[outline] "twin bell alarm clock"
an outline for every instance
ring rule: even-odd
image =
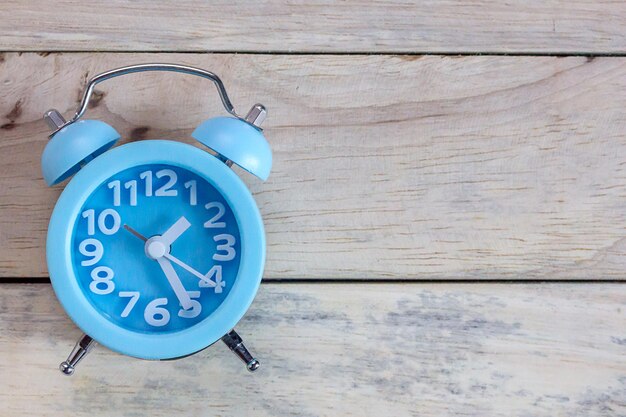
[[[112,70],[96,75],[88,83],[76,114],[67,122],[57,110],[48,110],[44,118],[53,131],[41,159],[44,180],[50,187],[70,178],[53,210],[47,236],[47,263],[54,292],[68,315],[84,333],[59,370],[70,376],[79,362],[97,342],[119,353],[142,359],[159,360],[180,358],[196,353],[221,339],[254,372],[260,364],[247,350],[241,338],[233,329],[252,303],[262,278],[266,247],[262,219],[250,191],[230,167],[233,163],[263,180],[269,176],[273,155],[260,127],[266,115],[265,107],[257,103],[244,118],[237,115],[221,80],[211,72],[193,67],[171,64],[140,64]],[[170,71],[203,77],[214,83],[229,117],[216,117],[203,122],[192,132],[192,137],[213,152],[171,140],[146,140],[113,147],[121,135],[104,121],[82,119],[96,85],[111,78],[146,71]]]

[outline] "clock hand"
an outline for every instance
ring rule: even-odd
[[[170,247],[178,237],[180,237],[191,225],[183,215],[167,230],[161,235],[161,241]]]
[[[167,250],[163,250],[163,255],[154,258],[158,263],[174,292],[184,310],[186,310],[192,307],[191,300],[186,290],[182,284],[172,265],[168,260],[162,257],[167,254]],[[123,225],[124,229],[128,231],[136,237],[146,242],[146,246],[150,244],[147,238],[126,224]],[[153,242],[165,246],[161,236],[160,242]],[[184,216],[180,218],[186,222]],[[150,253],[150,250],[146,250],[146,253]],[[174,225],[179,224],[180,220]],[[172,229],[171,227],[168,231]]]
[[[124,224],[123,227],[132,234],[136,237],[144,241],[145,243],[148,239],[147,238],[126,224]]]
[[[182,284],[172,265],[170,261],[159,256],[156,260],[164,273],[168,281],[180,303],[184,310],[188,310],[192,307],[191,298]]]
[[[209,285],[211,287],[217,287],[218,285],[217,283],[211,280],[204,275],[199,272],[172,255],[168,253],[163,256],[171,261],[175,263]],[[226,283],[220,282],[219,285],[220,287],[224,287]],[[215,292],[221,292],[219,289]]]
[[[172,255],[166,252],[162,256],[175,263],[209,285],[211,287],[218,287],[215,292],[221,292],[221,288],[225,287],[225,283],[221,281],[219,283],[213,281],[207,277]],[[146,242],[148,239],[137,231],[131,227],[124,223],[123,227],[132,234],[136,237]]]
[[[217,283],[212,281],[204,275],[199,272],[172,255],[166,252],[163,256],[169,260],[175,263],[181,267],[194,275],[212,287],[216,287]],[[123,227],[132,234],[136,237],[144,241],[144,242],[148,240],[147,238],[126,224],[124,224]],[[222,281],[219,286],[223,287],[225,285]]]

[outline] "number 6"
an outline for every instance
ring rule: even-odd
[[[149,303],[146,307],[144,314],[144,318],[147,323],[152,326],[159,327],[166,326],[169,322],[170,318],[170,314],[168,310],[162,306],[167,305],[169,299],[165,298],[157,298]]]

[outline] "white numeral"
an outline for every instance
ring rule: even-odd
[[[111,235],[115,233],[119,230],[121,223],[121,219],[119,215],[116,210],[112,209],[104,209],[100,214],[97,219],[98,227],[101,232],[106,235]],[[95,235],[95,225],[96,221],[95,210],[91,209],[87,209],[82,213],[82,217],[87,219],[87,231],[88,235]],[[113,222],[111,228],[106,225],[108,216],[112,218]]]
[[[153,189],[152,178],[152,171],[145,171],[140,174],[140,179],[143,179],[145,182],[145,196],[148,197],[152,196]]]
[[[201,293],[198,291],[188,291],[189,296],[192,300],[191,301],[191,308],[188,310],[180,309],[177,316],[184,318],[194,318],[198,316],[201,312],[202,307],[199,301],[193,300],[195,298],[199,298]]]
[[[124,188],[130,190],[129,194],[130,200],[130,206],[136,206],[137,204],[137,182],[136,180],[133,180],[129,181],[124,184]]]
[[[234,259],[236,252],[233,246],[235,245],[236,241],[235,237],[229,234],[220,234],[213,237],[215,243],[222,241],[226,243],[217,245],[217,251],[224,251],[227,253],[223,254],[215,253],[213,256],[213,260],[218,261],[229,261]]]
[[[191,180],[185,183],[184,182],[184,187],[190,190],[190,205],[192,206],[196,206],[197,204],[197,184],[196,180]]]
[[[140,297],[140,293],[135,291],[122,291],[118,293],[118,297],[126,298],[130,298],[128,303],[122,312],[121,315],[122,318],[128,317],[128,316],[136,304]]]
[[[108,188],[113,190],[113,206],[121,206],[121,186],[119,180],[115,180],[108,183]],[[132,180],[125,183],[124,186],[125,189],[130,189],[130,206],[137,206],[137,184],[136,180]]]
[[[120,206],[121,202],[121,195],[120,182],[119,180],[115,180],[108,183],[108,187],[109,189],[113,189],[113,205],[116,206]]]
[[[91,257],[91,259],[81,261],[81,266],[90,266],[95,264],[99,262],[103,255],[104,250],[102,243],[98,240],[93,238],[88,238],[79,243],[79,252],[83,255],[87,257]],[[88,249],[93,246],[92,250]]]
[[[168,324],[170,319],[170,314],[168,310],[162,306],[167,305],[169,299],[165,298],[157,298],[149,303],[146,307],[144,314],[144,318],[147,323],[152,326],[159,327],[164,326]]]
[[[164,169],[156,172],[156,178],[169,177],[168,181],[162,186],[155,191],[154,196],[177,196],[177,190],[171,188],[176,184],[177,178],[177,174],[173,170],[169,169]]]
[[[213,217],[204,223],[204,228],[222,228],[226,227],[226,222],[217,222],[225,213],[225,209],[224,205],[219,202],[211,202],[207,204],[206,203],[205,207],[208,211],[213,208],[217,208],[218,210],[217,214]]]
[[[91,277],[93,281],[89,285],[91,291],[96,294],[101,295],[105,295],[110,293],[114,290],[115,286],[114,282],[112,280],[114,276],[113,270],[111,268],[104,266],[100,266],[93,269],[91,273]],[[104,288],[101,287],[103,286],[99,284],[104,284]]]
[[[111,235],[115,233],[119,230],[121,224],[121,220],[119,214],[113,209],[104,209],[98,217],[98,226],[101,232],[106,235]],[[109,216],[113,218],[113,225],[109,228],[106,224]]]
[[[92,236],[93,235],[95,234],[95,210],[91,209],[87,209],[89,210],[85,210],[82,214],[82,217],[87,219],[88,231],[88,235]]]
[[[210,280],[215,275],[215,293],[221,293],[224,286],[225,288],[225,282],[222,281],[222,265],[214,265],[205,276]],[[208,287],[214,287],[211,285],[207,282],[203,280],[199,280],[199,287],[203,288]]]

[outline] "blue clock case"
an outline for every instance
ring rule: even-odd
[[[149,140],[120,146],[98,156],[83,167],[68,184],[57,202],[50,221],[47,244],[47,258],[49,271],[54,290],[65,310],[78,327],[99,342],[111,349],[127,355],[145,359],[167,359],[185,356],[196,352],[212,344],[233,328],[245,313],[254,299],[261,280],[265,258],[265,236],[260,214],[252,196],[240,178],[219,159],[202,150],[186,144],[164,140]],[[127,168],[147,164],[165,164],[177,166],[191,171],[203,177],[223,195],[233,212],[239,228],[241,240],[240,266],[237,278],[226,298],[214,312],[201,322],[187,329],[170,333],[144,333],[127,330],[113,323],[96,310],[85,295],[75,275],[72,259],[72,237],[76,220],[85,201],[98,186],[112,176]],[[248,167],[244,162],[243,167],[254,173],[263,167],[254,166]]]

